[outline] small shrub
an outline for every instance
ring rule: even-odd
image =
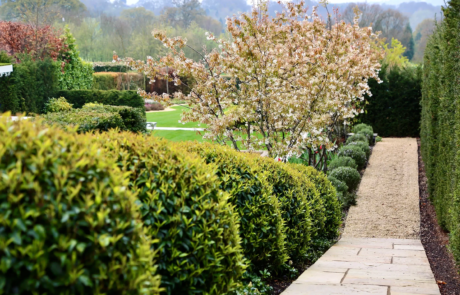
[[[362,130],[367,129],[371,131],[372,132],[373,132],[373,128],[369,125],[362,123],[360,124],[358,124],[354,126],[352,130],[355,134],[360,132]]]
[[[216,175],[216,166],[212,164],[208,165],[196,155],[184,152],[164,140],[145,135],[112,130],[107,133],[99,134],[96,139],[105,149],[104,153],[120,166],[123,172],[129,179],[129,188],[137,193],[141,205],[141,214],[149,236],[158,242],[152,245],[153,250],[159,254],[157,260],[158,272],[161,276],[161,286],[166,289],[165,294],[223,294],[235,288],[246,267],[241,246],[238,217],[229,201],[229,194],[220,190],[220,182]]]
[[[365,135],[361,134],[354,134],[347,138],[346,144],[348,144],[354,142],[363,142],[369,144],[369,140],[368,139]]]
[[[164,110],[165,108],[162,104],[158,103],[152,103],[150,104],[145,104],[145,107],[146,111],[155,111]]]
[[[349,193],[348,191],[348,187],[345,182],[339,180],[334,177],[330,176],[328,178],[336,189],[337,191],[337,197],[341,203],[342,204],[342,208],[344,209],[348,208],[353,205],[356,205],[356,195],[353,193]]]
[[[373,134],[374,134],[372,130],[368,129],[364,129],[360,130],[357,134],[361,134],[365,136],[366,136],[366,139],[367,137],[369,143],[372,143],[373,141]]]
[[[159,294],[160,277],[155,274],[154,260],[157,254],[150,250],[151,241],[145,234],[138,210],[135,195],[126,189],[128,183],[112,159],[105,157],[99,146],[92,143],[90,137],[60,130],[49,126],[44,128],[40,121],[22,120],[12,122],[7,115],[0,117],[0,159],[0,169],[4,175],[0,179],[0,240],[1,272],[0,279],[1,291],[5,294]]]
[[[46,113],[57,112],[66,112],[72,110],[72,104],[68,103],[66,99],[62,97],[58,98],[52,98],[45,104],[45,108],[44,112]]]
[[[145,114],[142,109],[123,106],[108,106],[96,103],[87,103],[82,107],[82,111],[96,112],[103,113],[118,113],[123,121],[124,127],[125,128],[121,130],[126,130],[134,132],[146,132],[146,121]]]
[[[285,245],[285,233],[286,229],[281,214],[279,201],[273,194],[273,187],[267,180],[269,171],[264,171],[249,155],[236,151],[229,147],[224,147],[215,144],[186,142],[177,144],[178,148],[199,154],[207,163],[213,163],[217,168],[217,175],[220,181],[220,189],[230,194],[230,201],[235,207],[235,211],[238,213],[241,225],[240,230],[245,257],[251,262],[251,271],[255,272],[264,270],[273,271],[279,271],[289,258]]]
[[[346,145],[349,146],[357,146],[361,148],[361,149],[365,154],[367,159],[369,159],[371,150],[370,149],[369,144],[364,142],[359,141],[353,142],[352,142]]]
[[[78,109],[67,112],[49,113],[42,116],[45,123],[52,125],[56,125],[64,129],[69,130],[78,126],[78,132],[81,133],[96,131],[107,131],[111,129],[127,130],[122,118],[117,112],[107,112],[87,111]]]
[[[351,157],[347,157],[346,156],[342,157],[338,157],[331,161],[327,168],[330,171],[334,170],[335,168],[342,167],[350,167],[356,169],[358,167],[355,161]]]
[[[381,142],[382,141],[382,137],[378,136],[377,136],[375,141],[377,142]]]
[[[335,169],[330,173],[330,177],[338,179],[339,181],[343,181],[348,187],[348,191],[351,192],[355,191],[360,183],[361,177],[358,171],[357,170],[350,167],[340,167]]]
[[[365,152],[362,151],[361,147],[354,145],[348,145],[341,147],[338,152],[338,156],[341,157],[350,157],[355,161],[358,166],[358,170],[359,168],[360,170],[364,168],[366,164],[366,156]]]

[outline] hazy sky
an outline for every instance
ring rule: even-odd
[[[427,0],[423,1],[405,0],[383,0],[385,1],[379,0],[372,0],[362,1],[356,0],[358,1],[348,0],[329,0],[331,4],[332,3],[338,3],[357,2],[375,2],[389,4],[393,5],[397,5],[404,2],[425,2],[429,3],[433,5],[443,5],[445,1],[441,0]],[[128,5],[129,4],[134,4],[138,2],[138,0],[127,0]],[[227,1],[231,1],[233,0],[229,0]]]

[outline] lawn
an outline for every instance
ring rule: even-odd
[[[168,127],[189,128],[205,128],[207,125],[191,122],[193,123],[178,123],[181,119],[181,115],[183,112],[188,110],[188,108],[183,106],[176,106],[172,107],[175,111],[156,112],[146,113],[147,118],[147,122],[157,122],[157,127]]]
[[[175,131],[165,130],[153,130],[153,135],[157,137],[161,137],[167,139],[171,141],[181,142],[182,141],[194,141],[203,142],[202,135],[199,135],[197,132],[193,131],[189,131],[179,130]]]

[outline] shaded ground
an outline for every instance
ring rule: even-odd
[[[441,291],[442,295],[460,295],[460,277],[455,266],[454,260],[447,248],[449,240],[448,234],[441,229],[437,222],[435,210],[429,199],[427,188],[427,181],[424,164],[420,152],[420,140],[418,140],[419,160],[419,182],[420,204],[420,219],[421,217],[420,232],[421,240],[424,247],[433,272]]]

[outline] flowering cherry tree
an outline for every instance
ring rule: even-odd
[[[211,34],[207,34],[208,38],[218,43],[219,49],[204,53],[201,62],[196,62],[186,57],[182,50],[188,43],[180,37],[168,38],[161,32],[154,32],[154,36],[170,49],[170,53],[157,61],[150,57],[144,62],[126,59],[130,66],[145,73],[152,79],[164,78],[159,70],[165,67],[175,68],[174,83],[183,84],[180,77],[193,77],[194,85],[188,85],[191,94],[174,93],[176,97],[187,101],[191,110],[182,114],[182,122],[200,122],[208,125],[204,137],[222,143],[231,142],[236,150],[241,145],[250,150],[267,149],[271,156],[284,156],[298,153],[307,148],[312,150],[331,149],[334,145],[329,138],[332,126],[339,121],[347,122],[361,112],[360,106],[365,93],[369,94],[368,78],[378,79],[379,61],[384,54],[376,45],[378,36],[369,28],[359,28],[357,15],[353,24],[336,21],[334,25],[327,24],[319,18],[314,7],[311,15],[307,15],[307,10],[303,1],[297,4],[289,3],[284,5],[284,10],[274,17],[269,16],[266,2],[254,8],[252,13],[226,20],[231,41],[216,38]],[[156,101],[167,101],[169,96],[153,94]],[[142,93],[146,98],[148,93]]]

